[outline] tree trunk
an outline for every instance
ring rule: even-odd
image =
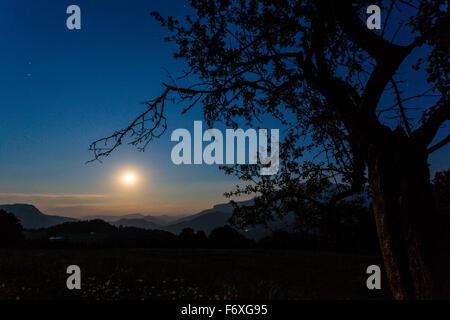
[[[448,217],[439,216],[433,197],[427,160],[427,150],[414,144],[401,130],[397,130],[384,137],[378,137],[378,144],[369,146],[368,161],[369,182],[373,199],[373,205],[379,240],[385,267],[390,284],[392,293],[395,299],[419,299],[448,298],[448,255],[448,236],[445,231],[448,226]]]

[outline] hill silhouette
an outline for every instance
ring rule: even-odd
[[[57,225],[65,222],[76,221],[76,219],[67,217],[57,216],[48,215],[43,213],[33,205],[27,204],[6,204],[4,205],[0,205],[0,209],[13,214],[19,219],[23,228],[28,229],[36,229],[49,227]]]

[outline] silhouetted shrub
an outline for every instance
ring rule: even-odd
[[[20,222],[14,215],[3,210],[0,210],[0,247],[8,247],[15,246],[22,242],[23,238],[23,233],[22,235],[23,228]]]
[[[51,233],[55,234],[62,233],[89,233],[93,232],[98,233],[110,233],[117,232],[117,228],[109,223],[99,219],[84,221],[71,222],[67,222],[54,226],[44,229]]]
[[[179,239],[181,246],[186,247],[191,247],[195,245],[196,239],[196,235],[194,229],[190,228],[184,228],[179,235]]]
[[[242,235],[236,230],[229,226],[223,226],[225,227],[220,227],[213,230],[209,236],[209,245],[215,248],[233,248],[246,247],[251,246],[253,241],[247,238]]]
[[[208,239],[204,231],[202,230],[198,230],[196,234],[196,243],[198,247],[206,247]]]
[[[208,239],[204,231],[202,230],[195,232],[195,230],[191,228],[186,228],[181,231],[181,232],[178,237],[180,245],[180,246],[185,247],[193,247],[191,248],[200,247],[207,247],[208,245]]]
[[[169,232],[161,230],[150,230],[142,229],[134,227],[120,227],[117,232],[108,236],[107,241],[108,244],[120,247],[162,248],[175,247],[178,245],[178,237],[175,235]]]

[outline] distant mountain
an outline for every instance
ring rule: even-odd
[[[177,220],[184,216],[180,215],[175,216],[161,215],[145,215],[138,213],[134,214],[129,214],[120,216],[98,215],[90,215],[82,217],[83,220],[91,220],[100,219],[109,222],[116,222],[123,219],[144,220],[148,222],[153,222],[153,223],[161,226],[165,226],[172,223]]]
[[[217,212],[228,213],[231,215],[233,211],[233,206],[229,203],[225,203],[221,204],[215,205],[210,209],[204,210],[199,213],[180,218],[172,222],[171,225],[177,224],[188,221],[193,220],[197,218],[208,214],[209,213]],[[253,202],[253,200],[249,200],[245,201],[239,202],[240,205],[251,205]]]
[[[150,219],[154,219],[154,222],[158,224],[165,225],[167,225],[173,223],[178,220],[190,215],[181,215],[171,216],[167,215],[151,216],[146,216],[146,220],[151,221],[153,221]]]
[[[216,205],[211,209],[205,210],[197,214],[177,220],[174,223],[164,227],[164,230],[171,232],[178,235],[184,228],[193,228],[195,231],[202,230],[208,235],[214,229],[228,224],[228,220],[231,216],[233,212],[233,206],[229,203]],[[247,237],[254,239],[258,239],[271,234],[273,230],[287,230],[292,231],[292,223],[294,219],[294,215],[288,215],[285,219],[273,221],[268,223],[268,228],[262,225],[258,225],[248,229],[239,231]],[[254,202],[251,200],[238,202],[238,205],[250,205]]]
[[[35,206],[27,204],[6,204],[4,205],[0,205],[0,209],[2,209],[15,215],[20,221],[22,225],[25,229],[36,229],[49,227],[57,225],[66,222],[70,222],[77,221],[76,219],[72,218],[57,216],[47,215],[39,211]]]
[[[116,226],[133,227],[145,229],[158,229],[178,234],[185,228],[193,228],[195,231],[202,230],[207,234],[216,228],[226,225],[233,212],[233,206],[229,203],[215,205],[211,208],[192,215],[183,217],[162,215],[157,216],[151,215],[144,215],[139,213],[120,216],[93,215],[83,217],[82,220],[89,220],[100,219],[110,223]],[[56,216],[45,215],[32,205],[22,204],[15,204],[13,205],[0,205],[0,208],[12,213],[20,219],[24,228],[31,229],[41,228],[53,226],[65,222],[76,221],[76,219]],[[294,219],[294,214],[289,214],[282,220],[278,219],[274,221],[269,222],[267,227],[260,225],[241,231],[246,236],[250,238],[257,239],[271,234],[272,230],[284,230],[291,231]],[[360,195],[347,198],[353,200],[359,197],[363,198],[364,204],[369,205],[370,199],[366,192]],[[253,204],[253,200],[238,202],[238,205],[244,206]],[[332,186],[330,190],[336,191],[337,186]]]
[[[168,216],[164,215],[156,216],[137,214],[131,214],[120,216],[92,215],[83,217],[82,220],[89,220],[100,219],[106,221],[115,226],[134,227],[145,229],[158,229],[178,234],[185,228],[191,228],[195,230],[203,230],[208,234],[214,229],[226,225],[228,219],[231,215],[233,211],[233,206],[229,203],[225,204],[219,204],[210,209],[202,211],[196,214],[183,217],[177,216]],[[240,203],[243,204],[252,203],[249,201],[245,201]]]
[[[196,231],[202,230],[208,235],[215,229],[226,225],[233,212],[233,206],[229,203],[214,205],[213,208],[202,211],[196,214],[180,218],[170,223],[170,217],[166,220],[161,218],[165,216],[145,216],[141,214],[132,214],[118,217],[116,216],[93,216],[83,217],[88,220],[99,219],[107,221],[114,226],[133,227],[144,229],[157,229],[167,231],[178,235],[184,228],[191,228]],[[291,216],[283,221],[279,220],[269,223],[268,228],[261,225],[250,228],[246,230],[239,230],[247,237],[257,239],[270,235],[272,230],[280,230],[278,229],[288,230],[291,228],[285,222],[292,222]],[[249,200],[237,203],[240,205],[251,205],[253,201]]]
[[[197,214],[194,218],[181,221],[170,225],[165,227],[164,229],[175,234],[179,234],[183,229],[187,228],[191,228],[195,230],[195,231],[202,230],[208,235],[213,229],[226,225],[229,217],[231,217],[232,212],[222,211],[211,211],[206,213],[202,212],[201,215]]]
[[[145,229],[163,229],[163,227],[162,226],[150,221],[148,221],[144,219],[121,219],[116,221],[110,222],[113,226],[114,225],[118,227],[120,226],[127,227],[133,227]]]

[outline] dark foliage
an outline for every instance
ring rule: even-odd
[[[16,246],[23,241],[23,236],[22,232],[23,230],[22,226],[20,222],[14,215],[3,210],[0,210],[0,247],[7,247]]]
[[[379,253],[373,219],[369,213],[369,209],[365,208],[359,210],[365,210],[365,214],[355,211],[355,207],[349,206],[348,210],[342,215],[347,217],[332,227],[322,225],[321,215],[317,214],[319,218],[314,228],[305,227],[300,231],[292,233],[284,231],[275,231],[269,236],[256,241],[245,237],[245,232],[240,232],[230,226],[225,226],[214,229],[208,238],[203,230],[195,231],[190,228],[185,228],[178,236],[164,230],[147,230],[134,227],[115,227],[104,221],[98,220],[64,223],[57,226],[36,230],[27,230],[27,239],[24,243],[26,247],[35,248],[89,248],[102,247],[131,248],[248,248],[252,247],[289,249],[324,250],[340,250],[356,252],[369,251]]]
[[[181,246],[186,247],[195,247],[200,248],[209,246],[208,245],[208,240],[204,231],[200,230],[196,232],[191,228],[186,228],[182,230],[178,237]]]
[[[120,227],[116,232],[108,236],[106,240],[106,244],[118,247],[157,248],[164,248],[177,247],[179,243],[178,237],[170,232],[159,230],[146,230],[134,227]]]
[[[242,235],[236,230],[229,226],[225,226],[223,227],[217,228],[212,231],[208,238],[210,246],[217,248],[232,248],[247,247],[251,246],[253,242]]]
[[[44,229],[47,232],[54,235],[70,233],[89,233],[93,232],[102,233],[113,233],[117,231],[117,228],[108,223],[104,221],[99,219],[87,221],[68,222],[64,223]]]
[[[438,209],[442,214],[450,215],[450,169],[445,171],[437,172],[433,180],[433,189],[437,203]]]

